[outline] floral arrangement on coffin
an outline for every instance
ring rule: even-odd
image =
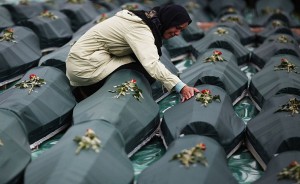
[[[267,7],[263,9],[262,8],[261,13],[265,15],[274,14],[280,14],[282,11],[280,9],[276,8]]]
[[[218,35],[222,36],[229,33],[228,32],[226,29],[222,28],[217,28],[217,29],[214,33],[214,34],[218,34]]]
[[[294,184],[300,184],[300,164],[296,161],[294,161],[290,163],[288,167],[284,168],[277,176],[278,176],[278,180],[282,179],[286,179],[295,180],[297,183]]]
[[[125,10],[123,9],[128,10],[137,10],[139,7],[139,5],[135,3],[131,3],[129,4],[125,4],[121,6],[121,9]]]
[[[224,18],[226,17],[221,18],[221,22],[230,22],[237,23],[241,25],[243,24],[242,20],[237,16],[227,16],[229,17]]]
[[[294,41],[289,39],[287,36],[283,35],[279,35],[277,38],[277,41],[281,43],[294,43]],[[271,41],[273,41],[272,39]]]
[[[293,98],[289,99],[288,103],[281,106],[282,107],[273,113],[282,112],[289,112],[293,113],[291,115],[293,116],[295,114],[299,114],[300,104],[300,100],[297,100],[296,98]]]
[[[109,18],[107,14],[106,13],[102,13],[99,18],[98,21],[97,19],[95,23],[97,24]]]
[[[285,58],[282,58],[281,61],[280,65],[274,66],[275,67],[274,71],[281,70],[287,70],[287,72],[291,72],[292,71],[298,74],[300,73],[296,71],[297,66],[289,61]]]
[[[220,102],[221,102],[220,96],[218,95],[214,95],[214,96],[212,95],[210,90],[206,89],[203,90],[199,92],[201,93],[197,93],[195,97],[196,100],[201,102],[206,108],[209,102],[210,104],[212,101],[216,101],[216,100]]]
[[[143,90],[139,89],[136,83],[136,81],[137,80],[133,79],[132,80],[125,82],[120,85],[119,85],[113,87],[117,89],[113,91],[112,90],[108,91],[112,93],[117,93],[117,95],[113,97],[118,98],[121,96],[124,96],[128,94],[133,93],[132,95],[136,100],[141,101],[141,98],[143,98],[142,91]]]
[[[214,63],[218,61],[220,62],[227,61],[221,56],[222,54],[222,52],[217,50],[215,50],[211,56],[204,59],[205,64],[206,63],[208,62],[212,62]]]
[[[4,35],[0,36],[0,41],[1,41],[15,42],[16,43],[14,36],[14,32],[13,28],[9,28],[3,31],[3,34]]]
[[[86,149],[93,149],[97,154],[100,150],[100,146],[101,142],[100,140],[92,129],[87,129],[85,135],[83,136],[75,136],[75,138],[73,139],[78,145],[78,146],[75,152],[77,155],[79,154],[81,150]]]
[[[275,27],[281,27],[286,26],[285,23],[279,20],[274,20],[272,21],[272,25],[275,29]]]
[[[228,7],[226,10],[226,12],[231,13],[237,13],[237,10],[233,7]]]
[[[67,0],[68,3],[77,4],[81,4],[85,2],[85,0]]]
[[[42,17],[48,18],[52,20],[58,19],[59,18],[50,11],[46,10],[45,10],[39,15]]]
[[[172,159],[173,160],[179,160],[185,167],[189,167],[191,164],[200,163],[205,166],[208,166],[208,163],[206,158],[204,154],[205,149],[206,151],[206,146],[204,143],[200,143],[190,149],[185,149],[183,150],[179,153],[174,155]]]
[[[29,80],[22,81],[21,83],[15,84],[15,87],[22,89],[26,88],[30,88],[29,89],[28,95],[29,94],[33,91],[35,87],[40,87],[44,84],[46,84],[45,80],[40,78],[36,75],[34,74],[30,74],[29,76]]]
[[[197,2],[189,1],[185,4],[185,8],[189,11],[188,12],[192,13],[193,10],[200,8],[200,6]]]

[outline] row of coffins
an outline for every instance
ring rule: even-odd
[[[251,58],[249,56],[251,53],[241,45],[249,44],[255,40],[255,36],[249,29],[249,27],[241,15],[235,14],[229,14],[221,17],[216,27],[205,34],[199,30],[194,22],[187,30],[183,31],[182,37],[176,37],[164,42],[164,46],[168,49],[172,58],[183,54],[192,52],[197,58],[199,54],[202,54],[205,49],[219,45],[219,47],[229,50],[238,56],[239,64],[240,65],[250,61],[261,67],[269,55],[265,54],[265,50],[274,50],[269,48],[269,45],[265,44],[255,51]],[[73,34],[70,25],[71,20],[77,23],[81,22],[80,18],[66,16],[62,10],[60,11],[53,10],[49,11],[44,11],[34,16],[27,15],[19,24],[27,27],[37,34],[40,48],[59,47],[63,45],[67,45],[71,38],[76,38],[78,34],[82,35],[86,30],[98,22],[103,20],[113,15],[117,11],[123,8],[115,8],[114,10],[100,15],[96,18],[89,19],[80,24],[77,29],[82,28]],[[290,34],[285,36],[297,36],[287,27],[279,27],[274,33],[274,29],[270,29],[270,32],[265,31],[260,37],[260,41],[267,39],[267,36],[278,33]],[[85,5],[68,2],[73,8],[80,12]],[[10,6],[15,7],[20,7],[14,9],[22,9],[21,6],[30,6],[26,4]],[[5,33],[12,29],[3,30],[2,36],[12,33]],[[275,41],[277,39],[268,37],[268,41],[266,40],[265,42]],[[298,44],[292,37],[291,43]],[[187,42],[194,41],[195,43],[191,44]],[[4,65],[10,62],[5,60]],[[71,14],[81,14],[78,13],[74,12]],[[74,6],[81,7],[76,9]],[[32,63],[33,67],[36,63]],[[7,73],[10,73],[9,68]],[[278,22],[280,20],[273,20]],[[82,12],[81,15],[86,13]],[[8,78],[14,78],[12,76]]]
[[[266,101],[272,97],[277,94],[292,94],[299,95],[300,83],[299,79],[300,70],[296,67],[300,65],[300,61],[299,56],[297,56],[286,54],[280,54],[274,56],[270,58],[264,68],[257,73],[253,76],[250,82],[249,89],[249,94],[250,96],[258,107],[262,107]]]
[[[203,81],[196,81],[202,84],[211,84],[211,79],[213,79],[213,84],[222,88],[211,86],[204,86],[203,93],[218,92],[222,94],[218,96],[212,96],[213,100],[219,101],[208,105],[208,107],[198,106],[194,105],[190,105],[189,108],[191,108],[189,117],[195,117],[195,119],[188,119],[184,120],[187,124],[182,125],[180,119],[174,116],[174,114],[180,114],[181,110],[186,108],[180,106],[183,106],[185,103],[177,106],[170,109],[170,112],[174,111],[176,113],[168,114],[166,113],[164,120],[166,123],[169,115],[169,119],[179,119],[178,123],[175,125],[178,126],[179,124],[180,128],[170,126],[168,127],[164,125],[166,128],[162,129],[165,138],[169,139],[168,143],[172,142],[169,140],[177,141],[184,140],[179,137],[185,136],[183,138],[186,137],[185,134],[203,134],[207,133],[206,136],[210,136],[214,139],[221,145],[222,145],[227,155],[236,149],[239,145],[243,136],[241,133],[244,128],[240,122],[230,110],[232,103],[241,93],[246,85],[245,84],[247,80],[245,76],[241,77],[240,81],[235,81],[233,85],[226,77],[230,77],[234,79],[242,75],[236,69],[235,61],[239,61],[233,56],[237,55],[231,50],[224,49],[222,46],[214,45],[209,48],[212,50],[207,50],[200,54],[198,58],[202,58],[195,65],[204,61],[205,63],[199,64],[199,70],[203,67],[214,68],[212,69],[216,71],[220,70],[221,75],[216,72],[212,74],[212,77],[208,75],[204,74],[204,77],[200,76],[195,77],[192,79],[194,84],[196,78],[203,78]],[[88,121],[90,121],[89,117],[93,117],[91,121],[106,121],[104,122],[110,121],[114,122],[112,123],[118,130],[122,136],[124,136],[125,143],[119,150],[124,150],[128,153],[137,146],[141,144],[141,141],[145,139],[145,135],[149,136],[151,133],[147,132],[149,127],[152,133],[154,129],[156,125],[152,125],[153,121],[150,121],[152,126],[142,129],[144,128],[139,127],[141,132],[135,131],[137,132],[128,132],[128,127],[124,127],[124,124],[118,124],[119,122],[123,122],[123,120],[117,119],[118,120],[110,119],[111,117],[105,117],[101,116],[110,112],[116,111],[122,114],[121,109],[128,106],[128,104],[124,105],[120,104],[109,106],[110,104],[97,98],[95,96],[91,96],[91,100],[87,99],[80,104],[78,104],[78,109],[76,106],[74,113],[74,119],[77,119],[75,125],[70,130],[71,134],[66,134],[66,140],[70,140],[70,137],[74,136],[78,133],[79,135],[79,130],[75,129],[80,125],[85,125],[82,127],[86,127]],[[202,112],[203,108],[206,110],[210,110],[207,108],[214,105],[216,103],[220,103],[220,106],[214,108],[220,108],[219,111],[220,112],[226,111],[223,109],[227,109],[227,114],[216,117],[213,113],[210,116],[214,115],[215,121],[206,121],[204,115],[202,115],[204,119],[197,122],[196,116],[198,116],[197,112]],[[50,154],[45,158],[41,157],[39,164],[37,161],[35,166],[33,161],[26,173],[25,182],[28,177],[27,183],[37,183],[40,181],[32,181],[35,179],[31,176],[41,169],[39,168],[45,167],[45,163],[46,163],[51,154]],[[113,86],[118,84],[117,81],[120,82],[120,80],[112,80],[113,85],[112,84],[105,86],[100,90],[101,92],[95,94],[102,96],[102,94],[104,99],[109,98],[107,97],[112,95],[105,96],[107,95],[103,92],[106,92],[113,88]],[[71,182],[77,181],[83,178],[83,183],[90,180],[88,179],[94,177],[92,172],[85,176],[84,173]],[[51,183],[62,181],[64,178],[62,177],[57,179],[57,174],[54,174],[52,179],[47,180]],[[139,115],[143,113],[135,111],[138,109],[133,108],[133,110],[127,109],[123,112],[127,115],[130,111],[134,115],[135,113]],[[218,128],[219,124],[217,122],[224,117],[227,121],[224,120],[224,124],[225,128]],[[225,167],[222,171],[223,172],[228,168],[224,166],[226,159],[225,157],[222,161],[219,161],[220,167]],[[126,176],[124,180],[128,181],[128,183],[132,182],[132,178],[130,172]],[[223,177],[228,179],[222,179],[225,181],[231,181],[233,176],[226,175],[224,173]],[[231,68],[232,74],[225,74],[224,68]],[[54,160],[52,165],[50,163],[47,176],[52,174],[49,174],[54,166]],[[86,163],[86,171],[90,168],[93,169],[92,163]],[[61,170],[66,169],[64,162],[58,167]],[[79,171],[76,169],[72,170],[70,167],[70,172],[69,176],[73,176],[74,171]],[[65,147],[65,143],[61,142],[61,147],[57,148],[58,151]],[[210,141],[205,141],[205,139],[209,138],[203,138],[205,142],[207,146],[210,145]],[[153,175],[146,176],[148,174],[145,174],[146,179],[153,178]],[[69,156],[70,150],[66,149],[65,154]],[[122,162],[127,168],[126,160],[125,158]],[[167,165],[163,161],[156,163],[158,164]],[[76,150],[76,145],[73,144],[71,148]],[[207,128],[207,132],[202,130],[203,126]],[[204,174],[206,175],[201,175],[202,179],[210,174]],[[57,153],[54,159],[55,160],[59,160]],[[119,118],[115,113],[112,117],[115,118]],[[233,87],[239,90],[235,91],[231,91]],[[180,148],[181,149],[187,149],[191,147],[192,146],[188,147]],[[123,119],[125,117],[124,121],[130,119],[126,119],[126,116],[122,116]],[[186,118],[183,113],[181,115],[182,118]],[[204,151],[203,144],[201,149],[200,146],[200,150]],[[41,178],[45,180],[46,179],[43,174]],[[104,103],[105,105],[101,106],[99,102]],[[138,120],[140,118],[136,117],[132,119]],[[76,156],[70,158],[76,160]],[[84,157],[80,163],[84,163]],[[175,175],[180,171],[174,171]],[[226,96],[229,91],[230,97]],[[178,164],[177,162],[178,167],[181,168],[183,167]],[[89,175],[91,173],[91,177],[84,177]],[[190,104],[193,104],[193,101],[189,101]],[[136,133],[136,137],[130,134],[134,134]],[[172,139],[171,134],[175,135]],[[173,140],[175,136],[178,139]],[[168,154],[168,158],[166,155],[166,159],[170,158]],[[80,129],[81,134],[84,132]],[[167,169],[166,168],[166,172],[171,170]],[[66,176],[67,180],[71,179]],[[93,179],[94,182],[99,180]],[[213,76],[217,74],[217,78]],[[170,154],[174,154],[174,152],[170,152]],[[205,71],[199,72],[200,74],[204,72]],[[213,158],[210,159],[213,163]],[[216,110],[213,108],[212,112]],[[212,170],[211,173],[216,172]],[[209,180],[214,181],[213,178]],[[231,64],[233,66],[227,66]],[[95,102],[98,100],[98,104]],[[131,100],[129,100],[129,101],[131,105]],[[119,105],[121,107],[115,107]],[[226,108],[222,107],[226,105]],[[225,129],[228,131],[225,133]],[[169,134],[165,132],[171,132]],[[144,135],[141,139],[141,135]],[[208,114],[210,113],[206,113],[205,116]],[[214,62],[214,57],[216,59]],[[144,91],[149,91],[148,89]],[[160,175],[163,177],[165,175]],[[143,183],[143,180],[140,181]],[[183,74],[185,74],[185,70]],[[111,108],[106,109],[108,107]],[[201,111],[198,109],[202,109]],[[204,179],[204,183],[206,183]],[[129,129],[132,130],[133,128]],[[105,175],[106,173],[102,174]],[[97,113],[100,112],[100,114]],[[74,133],[71,132],[74,131]],[[252,139],[255,140],[255,138]],[[199,167],[199,168],[204,169]]]
[[[1,50],[0,55],[1,61],[0,66],[0,82],[5,82],[3,81],[9,80],[23,74],[32,67],[37,66],[39,60],[42,55],[41,51],[39,47],[39,39],[35,33],[31,30],[27,28],[19,26],[15,26],[15,27],[5,30],[1,36],[0,49]]]
[[[40,144],[40,143],[66,128],[71,124],[72,111],[76,103],[74,96],[72,94],[68,80],[63,72],[53,67],[48,67],[37,67],[29,70],[15,86],[8,89],[1,93],[0,98],[1,125],[0,138],[1,142],[0,149],[0,169],[1,167],[0,183],[17,183],[23,177],[22,175],[27,165],[31,159],[30,148],[32,149]]]
[[[247,127],[246,133],[248,147],[249,149],[265,170],[265,168],[269,161],[277,154],[282,153],[288,151],[299,151],[300,148],[299,143],[299,131],[300,127],[299,120],[299,112],[300,102],[299,95],[287,94],[279,94],[275,95],[265,102],[259,114],[248,122]]]
[[[248,79],[245,74],[241,72],[237,57],[231,51],[217,45],[210,44],[212,46],[204,48],[202,53],[198,53],[198,57],[193,65],[180,73],[179,77],[186,83],[191,86],[195,86],[200,92],[191,99],[186,102],[177,104],[164,112],[160,128],[160,132],[163,142],[167,149],[165,155],[147,168],[139,175],[137,183],[232,183],[238,183],[230,172],[226,162],[226,158],[230,157],[241,145],[244,139],[246,124],[234,113],[233,106],[234,101],[238,101],[248,87]],[[215,177],[215,173],[219,173],[219,177]]]
[[[155,131],[159,124],[159,108],[152,97],[150,85],[142,74],[133,70],[125,69],[116,72],[108,78],[104,85],[95,93],[75,106],[73,113],[73,126],[69,128],[58,143],[50,150],[29,164],[25,172],[25,183],[110,183],[134,183],[134,174],[131,162],[128,157],[135,152],[155,135]],[[120,83],[123,79],[125,83]]]

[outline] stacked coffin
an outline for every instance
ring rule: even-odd
[[[1,31],[6,28],[9,27],[13,26],[14,24],[13,19],[12,21],[12,17],[10,13],[4,6],[0,6],[0,15],[1,13],[0,20],[1,24],[0,25],[0,31]]]
[[[91,1],[75,1],[69,0],[63,4],[60,8],[60,11],[64,13],[68,16],[71,21],[71,27],[73,31],[77,31],[80,27],[87,23],[88,23],[94,19],[98,14],[96,10]]]
[[[231,99],[224,90],[219,87],[211,85],[200,85],[196,87],[201,91],[199,94],[209,93],[216,98],[215,100],[210,103],[201,103],[201,100],[197,96],[184,103],[178,104],[165,112],[162,120],[161,129],[164,141],[167,146],[174,141],[179,138],[186,135],[193,134],[207,136],[216,140],[222,146],[229,157],[241,145],[244,136],[245,124],[234,112]]]
[[[112,124],[119,130],[125,141],[125,151],[130,154],[134,152],[143,142],[147,138],[153,136],[153,133],[157,128],[159,121],[159,108],[152,97],[151,88],[147,80],[140,73],[133,70],[120,70],[112,75],[101,88],[101,89],[77,105],[74,110],[73,115],[73,120],[75,125],[83,123],[90,120],[101,120]],[[135,99],[131,94],[126,95],[129,91],[124,94],[119,94],[117,87],[127,82],[130,81],[135,81],[139,89],[142,89],[142,94],[140,98],[138,94]],[[111,93],[116,90],[116,93]]]
[[[254,26],[265,26],[270,22],[274,20],[279,20],[286,23],[289,27],[299,27],[300,25],[292,16],[293,11],[294,12],[295,8],[292,0],[279,0],[275,1],[269,0],[261,0],[256,3],[256,10],[257,14],[254,18],[252,22],[253,27]]]
[[[231,0],[211,0],[208,5],[210,9],[213,13],[216,16],[221,15],[219,14],[225,11],[230,11],[234,10],[236,12],[243,12],[246,8],[246,1],[242,0],[243,1]],[[230,9],[232,10],[229,10]]]
[[[265,101],[269,99],[274,95],[283,93],[290,94],[300,95],[300,70],[296,67],[300,65],[300,58],[293,55],[285,54],[280,54],[274,56],[270,58],[262,70],[261,70],[253,76],[250,82],[249,89],[249,94],[255,103],[258,107],[262,107]]]
[[[2,31],[0,35],[0,82],[12,80],[17,77],[18,78],[32,67],[37,66],[39,60],[42,54],[40,48],[39,39],[35,33],[31,30],[25,27],[17,26],[13,26],[15,27],[10,27]]]
[[[246,64],[249,60],[250,55],[250,51],[243,46],[240,41],[241,38],[239,36],[236,31],[235,32],[232,28],[221,26],[216,26],[208,31],[207,33],[201,40],[193,42],[192,45],[195,50],[195,57],[197,58],[209,49],[212,48],[222,48],[227,50],[231,52],[235,55],[238,62],[238,65],[242,65]]]
[[[70,88],[69,82],[64,73],[57,69],[52,67],[37,67],[28,71],[16,85],[16,86],[6,90],[0,96],[0,109],[13,112],[23,123],[28,133],[28,138],[32,148],[39,144],[41,139],[60,128],[66,127],[70,120],[72,110],[76,103]],[[35,76],[39,79],[34,80]]]
[[[23,176],[23,171],[31,159],[30,148],[34,148],[42,142],[48,139],[70,125],[72,110],[75,105],[75,100],[71,92],[68,80],[67,79],[63,72],[55,68],[49,67],[40,67],[29,70],[19,82],[13,87],[1,93],[0,98],[1,129],[0,134],[1,143],[0,148],[0,166],[2,171],[0,177],[1,183],[16,181]]]
[[[142,172],[139,177],[137,183],[142,184],[180,184],[184,183],[195,184],[214,184],[218,183],[231,184],[236,184],[238,183],[232,175],[227,165],[226,155],[223,149],[216,141],[209,137],[196,135],[189,135],[182,137],[175,140],[171,143],[167,151],[160,160],[157,161]],[[201,160],[192,160],[195,158],[192,155],[188,156],[189,151],[193,152],[201,156]],[[183,153],[187,153],[185,158],[180,159],[179,155]],[[198,161],[202,161],[199,164]]]
[[[286,22],[284,22],[280,20],[271,20],[264,28],[264,30],[259,33],[257,33],[257,39],[258,43],[263,43],[266,39],[272,35],[279,34],[284,34],[289,35],[296,39],[299,44],[300,40],[300,36],[294,33],[289,27]]]
[[[158,113],[158,106],[153,100],[150,86],[143,75],[133,70],[126,69],[117,71],[109,77],[101,89],[77,105],[74,110],[73,115],[74,124],[51,150],[34,161],[27,167],[25,175],[25,183],[97,183],[107,183],[120,184],[118,183],[132,184],[134,180],[134,175],[132,165],[126,153],[130,155],[142,146],[150,137],[154,136],[154,132],[157,128],[159,122]],[[91,150],[86,150],[84,144],[89,144]],[[83,142],[86,140],[91,140],[91,142]],[[121,85],[120,81],[125,81]],[[125,91],[126,87],[130,91]]]
[[[266,172],[266,175],[257,183],[289,183],[292,181],[282,180],[277,181],[274,177],[274,171],[279,169],[283,169],[283,165],[275,168],[270,161],[280,159],[280,155],[288,155],[290,151],[300,151],[299,138],[299,117],[298,113],[300,105],[299,101],[300,89],[300,82],[299,78],[300,74],[298,67],[300,64],[300,54],[299,45],[294,34],[290,29],[291,23],[287,17],[294,10],[291,1],[273,1],[263,0],[256,4],[261,14],[261,24],[266,25],[263,21],[267,21],[270,23],[265,28],[258,36],[258,41],[264,41],[261,45],[253,51],[251,62],[261,70],[252,77],[249,87],[249,94],[260,113],[255,117],[249,121],[247,125],[246,136],[247,147],[261,165],[263,169],[272,170]],[[273,172],[272,174],[268,174],[268,172]]]
[[[300,129],[300,123],[299,125],[300,117],[297,113],[300,105],[300,100],[299,95],[283,94],[274,95],[274,96],[265,102],[259,114],[248,122],[247,127],[247,144],[248,148],[263,168],[266,169],[269,162],[272,158],[278,154],[286,152],[295,150],[300,151],[300,143],[299,145],[300,137],[299,133]]]
[[[189,1],[183,0],[174,0],[172,1],[176,4],[179,4],[185,7],[185,8],[188,12],[189,13],[191,18],[193,21],[194,22],[208,22],[212,21],[212,18],[213,16],[209,10],[208,12],[207,1],[199,1],[193,0]]]
[[[73,126],[67,131],[57,144],[44,154],[29,164],[26,170],[24,184],[57,183],[71,184],[104,183],[118,184],[122,183],[127,184],[133,184],[134,177],[132,165],[124,150],[124,139],[118,130],[111,124],[103,120],[89,120]],[[78,149],[80,147],[74,139],[77,138],[84,138],[88,139],[86,135],[88,131],[93,131],[99,142],[95,147],[88,149],[84,148]]]
[[[243,96],[248,86],[248,79],[246,75],[242,72],[238,66],[238,62],[236,58],[230,51],[220,48],[214,49],[209,49],[197,59],[195,64],[191,67],[185,70],[180,74],[180,78],[187,84],[192,85],[190,86],[195,86],[203,84],[208,84],[217,86],[223,88],[230,97],[233,103],[240,100]],[[220,58],[214,60],[216,57]]]
[[[29,1],[25,0],[23,1],[19,1],[18,5],[13,3],[9,4],[4,4],[3,6],[7,8],[12,16],[14,22],[18,24],[23,21],[34,17],[39,15],[44,9],[45,8],[43,3],[39,2]]]
[[[41,49],[45,49],[51,47],[59,47],[63,45],[71,39],[73,34],[71,27],[69,18],[66,15],[59,11],[55,10],[43,10],[45,11],[39,13],[39,15],[26,20],[22,21],[21,25],[24,26],[28,27],[34,31],[36,33],[40,40],[40,45]]]
[[[267,169],[260,179],[253,183],[255,184],[288,184],[297,182],[296,175],[298,177],[300,164],[299,165],[300,159],[300,152],[298,151],[287,151],[279,154],[270,161],[267,167]]]
[[[244,19],[242,15],[234,14],[226,14],[219,18],[217,26],[228,27],[233,29],[239,35],[241,44],[246,45],[255,43],[256,39],[256,35],[251,31],[249,26],[245,20]]]
[[[276,55],[283,54],[293,55],[297,57],[300,57],[300,52],[299,48],[298,43],[291,35],[287,34],[274,34],[269,37],[257,48],[253,51],[251,59],[251,62],[259,68],[263,68],[267,61],[272,57]]]
[[[0,109],[0,115],[1,119],[0,124],[0,167],[1,170],[0,175],[0,183],[19,183],[23,175],[25,168],[29,163],[31,159],[31,152],[28,141],[27,136],[27,131],[21,119],[12,112],[5,109]]]

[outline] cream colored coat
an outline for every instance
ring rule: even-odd
[[[113,72],[117,68],[127,63],[136,62],[128,55],[134,52],[140,62],[149,74],[154,78],[162,82],[163,85],[170,91],[180,80],[177,76],[173,75],[159,60],[159,56],[154,41],[154,37],[149,27],[137,16],[126,10],[122,10],[112,17],[96,25],[86,32],[72,47],[67,58],[66,65],[66,73],[72,86],[87,86],[98,82]]]

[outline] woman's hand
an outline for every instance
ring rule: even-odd
[[[186,86],[188,85],[185,85],[180,92],[182,96],[181,102],[184,102],[188,100],[194,96],[196,92],[197,93],[200,92],[197,88]]]

